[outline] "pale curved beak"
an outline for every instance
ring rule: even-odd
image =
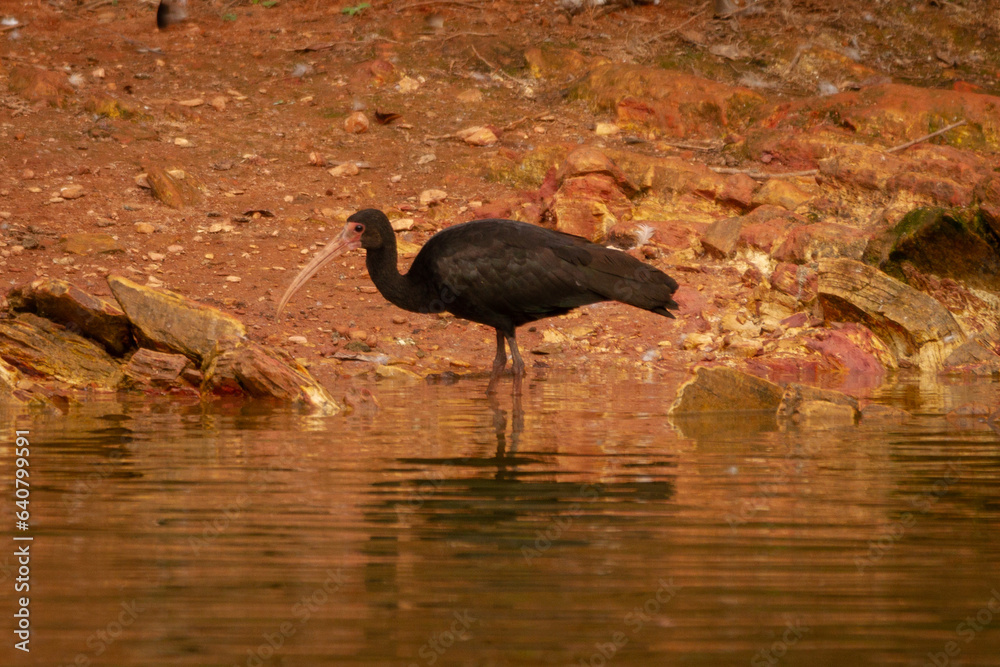
[[[297,275],[287,289],[279,302],[276,315],[280,315],[290,298],[323,267],[338,256],[353,249],[360,247],[361,243],[361,235],[353,230],[355,223],[348,222],[340,235],[329,243],[317,253],[307,266]]]

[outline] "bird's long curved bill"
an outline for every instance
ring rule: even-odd
[[[280,315],[290,298],[310,279],[324,266],[338,256],[360,246],[360,239],[349,235],[350,223],[340,235],[325,246],[294,279],[285,292],[278,305],[277,314]]]

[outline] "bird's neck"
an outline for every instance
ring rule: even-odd
[[[416,283],[410,274],[403,275],[399,272],[397,264],[398,259],[395,238],[391,238],[383,247],[366,250],[366,265],[370,276],[376,287],[385,298],[398,307],[413,312],[430,312],[428,308],[432,298],[428,295],[426,287]]]

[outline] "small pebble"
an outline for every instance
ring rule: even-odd
[[[359,110],[350,114],[346,119],[344,123],[344,128],[348,133],[355,134],[363,133],[368,131],[370,124],[370,122],[365,114]]]

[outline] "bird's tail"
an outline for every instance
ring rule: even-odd
[[[604,274],[602,282],[605,289],[610,285],[610,290],[605,292],[606,297],[671,318],[675,316],[669,311],[676,310],[680,307],[672,297],[678,286],[677,282],[659,269],[639,261],[624,253],[613,251],[619,256],[612,256],[614,272],[608,271]]]

